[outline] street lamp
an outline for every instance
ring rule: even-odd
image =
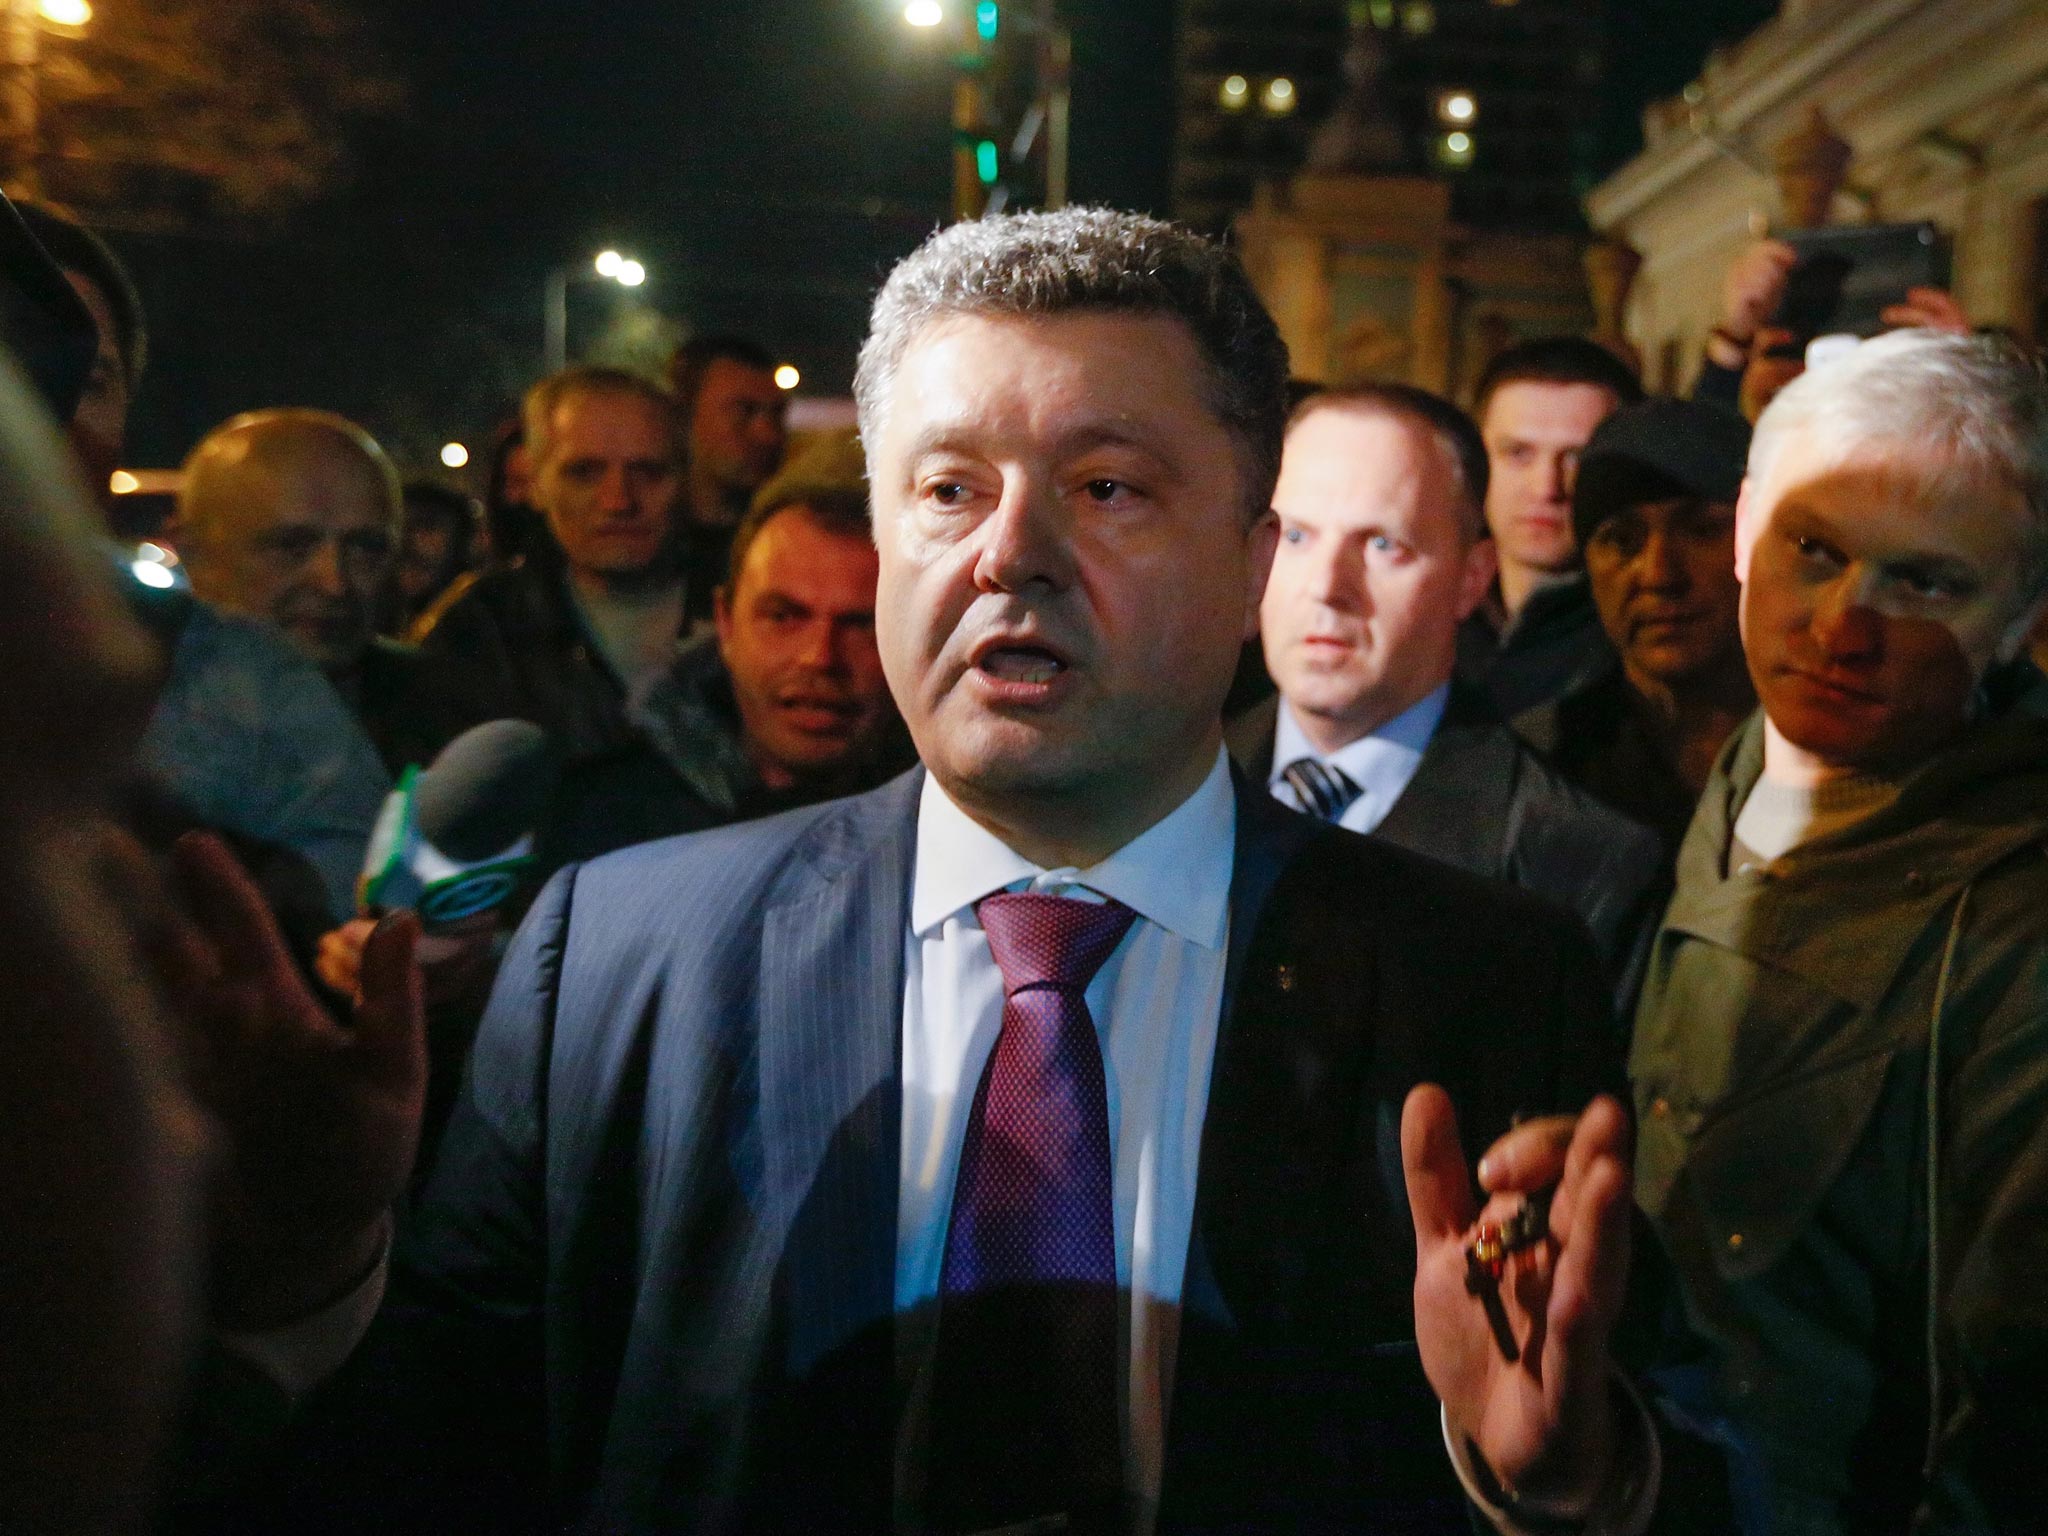
[[[0,25],[4,25],[4,57],[0,59],[6,77],[0,92],[5,101],[6,141],[12,148],[13,172],[9,190],[31,199],[41,196],[39,169],[42,133],[39,82],[42,59],[42,33],[46,30],[76,35],[93,19],[91,0],[0,0]]]
[[[1463,90],[1446,91],[1438,97],[1437,114],[1440,121],[1453,127],[1468,127],[1477,121],[1478,109],[1476,100],[1471,92]]]
[[[598,254],[587,269],[559,265],[548,273],[544,293],[544,331],[545,369],[550,375],[567,367],[568,335],[568,292],[571,281],[607,280],[627,289],[638,289],[647,281],[648,273],[644,264],[613,249],[606,249]]]

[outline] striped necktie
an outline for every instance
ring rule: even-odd
[[[1312,757],[1304,757],[1287,766],[1281,775],[1293,790],[1301,809],[1326,821],[1337,821],[1363,790],[1340,769],[1325,764]]]

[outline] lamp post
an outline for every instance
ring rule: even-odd
[[[952,120],[954,132],[954,214],[960,219],[975,218],[1008,195],[1000,184],[1001,145],[989,136],[987,95],[981,83],[993,46],[1006,26],[1032,42],[1033,100],[1009,147],[1009,159],[1020,162],[1031,154],[1041,133],[1045,136],[1044,208],[1060,209],[1067,203],[1070,134],[1072,34],[1059,20],[1057,0],[1031,0],[1031,9],[1001,0],[955,0],[962,18],[957,30],[963,50],[957,58]],[[902,13],[907,24],[923,30],[940,30],[948,18],[943,0],[911,0]]]
[[[549,272],[544,291],[544,370],[551,375],[567,366],[568,340],[568,292],[571,281],[609,281],[629,289],[640,288],[648,277],[643,263],[608,248],[598,254],[587,269],[580,266],[559,265]]]

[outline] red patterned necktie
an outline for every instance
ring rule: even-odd
[[[1001,1032],[977,1090],[965,1132],[943,1263],[928,1512],[935,1530],[979,1530],[1065,1513],[1073,1531],[1114,1530],[1121,1524],[1123,1489],[1117,1385],[1118,1316],[1111,1154],[1104,1064],[1084,990],[1135,920],[1127,906],[1028,893],[990,896],[976,908],[1006,989]]]

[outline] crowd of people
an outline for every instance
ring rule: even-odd
[[[0,1117],[0,1530],[1166,1532],[1980,1532],[2038,1524],[2048,1296],[2048,687],[2028,650],[2048,598],[2048,386],[2038,357],[1918,290],[1883,335],[1802,371],[1770,326],[1792,256],[1764,241],[1737,262],[1693,398],[1647,397],[1629,365],[1590,340],[1534,337],[1490,360],[1470,409],[1409,385],[1307,386],[1229,250],[1170,224],[1102,209],[994,216],[935,233],[882,284],[855,377],[860,432],[791,445],[770,354],[738,336],[693,339],[664,378],[580,365],[536,382],[498,442],[486,499],[402,475],[362,425],[297,406],[236,415],[191,451],[167,531],[184,583],[136,586],[92,498],[117,464],[148,331],[133,282],[90,230],[21,210],[90,319],[84,389],[58,399],[0,368],[0,544],[25,596],[0,621],[8,674],[0,964],[16,1003]],[[507,720],[537,728],[543,768],[501,745]]]

